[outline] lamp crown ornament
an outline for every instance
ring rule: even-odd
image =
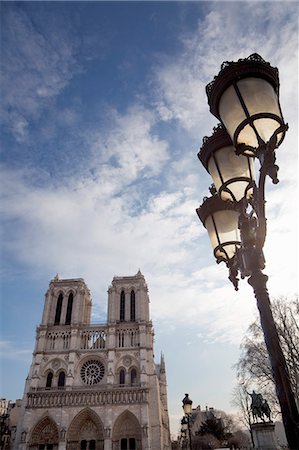
[[[265,79],[271,83],[278,96],[279,92],[279,79],[278,70],[276,67],[272,67],[269,62],[266,62],[258,53],[254,53],[245,58],[241,58],[237,61],[224,61],[221,65],[220,71],[206,87],[206,92],[211,110],[212,114],[217,111],[216,104],[213,103],[215,91],[217,89],[224,89],[235,79],[241,79],[250,76],[257,76]]]

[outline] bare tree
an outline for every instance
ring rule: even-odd
[[[248,394],[250,387],[249,383],[245,380],[241,380],[239,376],[237,387],[234,388],[232,395],[232,399],[231,404],[237,407],[239,412],[238,417],[239,420],[245,428],[249,431],[253,447],[254,444],[251,427],[252,421],[251,409],[251,405],[250,398]]]
[[[253,386],[266,396],[271,405],[272,410],[275,416],[275,410],[278,410],[278,404],[275,392],[273,376],[267,350],[264,342],[262,329],[259,321],[257,318],[250,326],[245,336],[241,345],[241,354],[238,362],[236,366],[238,378],[241,384],[246,380],[247,388]],[[292,389],[298,402],[299,394],[299,385],[298,381],[299,367],[299,304],[298,297],[291,299],[280,297],[272,302],[272,309],[283,352],[285,357],[289,372]],[[239,391],[237,397],[241,395]],[[240,397],[238,401],[240,403]]]

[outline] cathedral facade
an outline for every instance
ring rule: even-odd
[[[114,277],[108,292],[108,315],[106,324],[91,324],[91,299],[90,292],[83,279],[59,279],[57,275],[50,283],[46,294],[42,321],[36,332],[36,343],[31,367],[26,381],[21,418],[18,424],[15,443],[15,450],[165,450],[171,448],[170,440],[165,366],[163,355],[158,365],[154,362],[153,343],[153,328],[150,318],[148,288],[143,275],[139,271],[135,276],[123,277]]]

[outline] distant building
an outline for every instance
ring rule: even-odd
[[[203,411],[199,404],[196,408],[192,408],[192,411],[189,417],[189,424],[191,436],[194,442],[194,438],[198,433],[203,423],[207,421],[208,419],[217,418],[223,423],[223,420],[218,412],[211,407],[210,408],[206,407]],[[189,446],[188,441],[189,443],[189,432],[187,424],[185,417],[183,417],[182,422],[182,426],[181,433],[178,439],[181,447],[184,448]],[[194,444],[193,447],[197,447]]]
[[[197,407],[192,409],[192,412],[190,420],[191,431],[193,435],[196,435],[200,429],[201,425],[205,422],[210,419],[216,418],[217,419],[221,422],[224,427],[225,425],[223,415],[220,411],[216,410],[212,407],[207,406],[202,410],[199,404]]]
[[[9,402],[7,399],[3,398],[1,398],[0,401],[0,416],[5,416],[3,415],[7,414],[8,410],[8,406]]]
[[[114,277],[108,292],[108,323],[91,325],[91,310],[92,304],[89,290],[83,279],[59,279],[58,275],[51,281],[46,295],[42,321],[36,332],[36,343],[31,368],[26,382],[22,410],[15,441],[15,450],[167,450],[171,448],[168,416],[166,374],[163,355],[159,365],[154,363],[153,342],[153,328],[150,318],[148,289],[143,275],[139,271],[135,276],[123,277]]]
[[[14,402],[10,401],[9,404],[8,412],[9,416],[9,426],[11,437],[10,447],[13,448],[15,440],[16,434],[17,426],[20,420],[22,411],[22,399],[18,399]]]
[[[1,397],[0,402],[0,441],[1,449],[4,450],[8,450],[10,449],[11,441],[11,434],[9,420],[9,408],[10,402],[6,399]]]

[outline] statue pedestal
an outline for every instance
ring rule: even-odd
[[[254,444],[254,449],[259,450],[278,450],[277,440],[274,432],[275,426],[273,422],[261,422],[259,423],[253,423],[251,426]]]

